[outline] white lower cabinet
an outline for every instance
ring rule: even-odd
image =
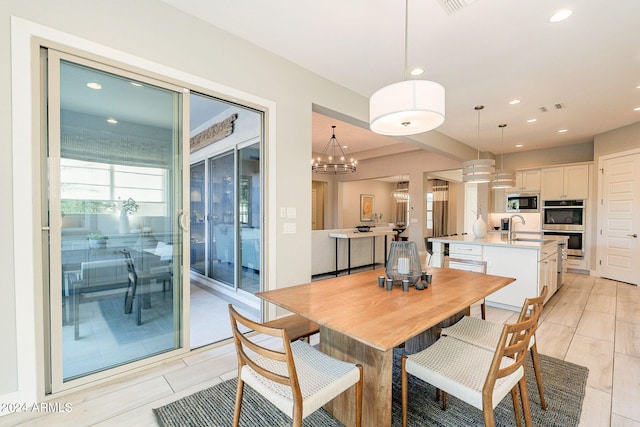
[[[525,299],[538,296],[545,285],[549,287],[548,299],[557,291],[557,243],[551,243],[541,247],[515,248],[509,244],[499,245],[468,244],[464,243],[449,242],[449,257],[471,260],[482,260],[487,262],[487,274],[516,278],[514,282],[486,297],[485,301],[488,305],[517,311],[521,309]],[[440,267],[444,259],[443,254],[444,244],[437,241],[434,245],[434,267]],[[450,267],[468,270],[472,270],[471,266],[450,262]]]
[[[490,274],[515,278],[516,281],[486,297],[485,300],[487,304],[516,311],[519,311],[527,297],[533,297],[538,295],[538,257],[539,251],[534,249],[515,249],[507,247],[491,246],[485,246],[483,249],[483,257],[487,264],[487,273]]]

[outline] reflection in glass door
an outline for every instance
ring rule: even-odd
[[[238,284],[238,288],[251,294],[255,294],[260,291],[260,246],[261,226],[260,203],[260,146],[258,142],[238,150],[238,174],[239,178],[238,193],[238,221],[240,229],[240,254],[241,266]]]
[[[52,389],[65,389],[64,383],[95,373],[179,348],[181,344],[181,273],[183,230],[179,225],[182,208],[182,94],[173,88],[151,84],[126,73],[78,59],[49,52],[49,133],[50,171],[49,184],[51,284],[52,362]]]
[[[234,225],[235,187],[234,151],[215,157],[209,161],[210,170],[209,174],[210,178],[209,212],[210,226],[209,273],[209,277],[233,288],[235,287],[235,229]]]
[[[205,168],[205,163],[203,161],[191,166],[190,207],[191,220],[190,225],[190,254],[191,270],[204,275],[205,273],[205,255],[206,229]]]

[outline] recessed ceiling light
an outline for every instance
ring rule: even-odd
[[[537,121],[537,119],[533,118],[532,119],[528,119],[527,122],[528,123],[533,123]]]
[[[410,73],[412,76],[416,76],[420,75],[424,73],[424,69],[423,69],[419,67],[412,69]]]
[[[634,107],[634,111],[640,111],[640,107],[636,107],[635,109]]]
[[[635,88],[640,89],[640,85],[639,85]]]
[[[551,23],[556,23],[561,22],[567,19],[573,14],[573,10],[569,9],[564,9],[558,11],[551,16],[548,21]]]
[[[106,121],[111,124],[116,124],[119,122],[116,119],[112,118],[108,118]]]
[[[87,87],[91,89],[98,90],[102,88],[101,84],[100,84],[96,82],[89,82],[88,84],[87,82]]]
[[[515,147],[517,148],[521,148],[525,145],[523,144],[516,144]]]
[[[518,104],[522,101],[519,99],[514,99],[508,102],[510,103],[508,104],[513,105]]]
[[[343,150],[348,150],[348,146],[347,145],[343,145]]]
[[[143,85],[141,83],[135,82],[132,81],[131,83],[130,81],[131,85],[138,87],[142,87]]]
[[[566,129],[562,129],[557,131],[559,132],[557,133],[565,133],[569,131]]]

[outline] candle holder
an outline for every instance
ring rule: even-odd
[[[411,287],[420,279],[422,271],[416,243],[407,241],[392,241],[389,256],[386,267],[386,271],[387,277],[391,279],[394,285],[401,286],[403,278],[408,280]]]

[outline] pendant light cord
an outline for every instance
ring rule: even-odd
[[[404,66],[403,73],[404,81],[408,79],[407,73],[408,61],[408,4],[409,0],[405,0],[405,20],[404,43]]]
[[[499,127],[500,127],[502,132],[501,137],[501,152],[502,150],[501,157],[501,169],[504,169],[504,128],[508,125],[506,124],[500,124]]]
[[[480,159],[480,153],[479,149],[480,141],[480,112],[484,107],[483,105],[479,105],[473,108],[477,111],[478,111],[477,120],[477,155],[479,161]]]

